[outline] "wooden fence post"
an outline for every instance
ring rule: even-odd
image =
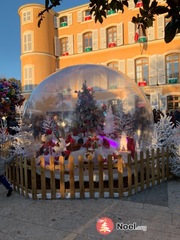
[[[135,189],[135,193],[139,192],[138,191],[138,163],[137,152],[135,152],[134,157],[134,177]]]
[[[84,181],[84,169],[83,156],[78,156],[79,170],[79,182],[80,196],[81,199],[85,197]]]
[[[23,165],[22,156],[21,154],[19,163],[20,169],[20,181],[21,189],[21,193],[24,197],[24,182],[23,169]]]
[[[31,178],[32,192],[32,197],[34,200],[37,199],[37,192],[36,177],[36,162],[35,158],[32,158],[31,161]]]
[[[93,165],[92,156],[89,156],[88,159],[88,163],[89,177],[89,184],[90,198],[94,198],[94,188],[93,173]]]
[[[16,183],[18,194],[20,190],[19,189],[19,162],[17,157],[16,160]]]
[[[149,150],[147,150],[146,153],[146,188],[149,188],[150,186],[150,184],[149,179],[150,181],[150,175],[149,177],[150,173],[150,169],[148,168],[150,168],[149,163]]]
[[[55,170],[54,161],[54,157],[52,156],[50,156],[50,179],[51,185],[50,183],[51,189],[51,199],[56,199],[56,192],[55,177]]]
[[[113,189],[114,190],[113,175],[113,168],[112,159],[112,155],[109,155],[108,158],[108,175],[109,189],[109,197],[112,198],[113,198],[114,194],[114,193]]]
[[[102,198],[104,197],[104,190],[103,175],[103,162],[102,155],[99,155],[98,158],[98,165],[99,179],[99,197]]]
[[[132,173],[131,158],[131,154],[128,154],[128,194],[129,196],[132,195]]]
[[[122,198],[123,196],[123,163],[122,156],[120,155],[118,155],[118,184],[119,194],[119,198]]]
[[[74,160],[73,156],[69,156],[69,169],[70,183],[70,196],[73,200],[75,197],[75,193],[74,178]]]
[[[161,154],[162,153],[161,165],[162,173],[162,174],[161,178],[164,183],[165,177],[165,151],[163,146],[162,150]]]
[[[65,172],[64,157],[62,156],[59,157],[59,162],[60,176],[60,192],[61,198],[63,198],[64,200],[65,196],[65,181],[64,176]]]
[[[28,175],[27,164],[27,160],[25,156],[24,159],[24,174],[25,188],[25,196],[28,197]]]
[[[46,169],[44,157],[40,157],[40,165],[41,179],[41,189],[42,199],[45,200],[46,198],[46,180],[45,173]]]
[[[140,172],[141,186],[141,190],[144,190],[144,155],[142,151],[140,153]]]
[[[156,167],[157,171],[157,183],[160,184],[160,149],[158,148],[156,152],[157,160],[157,169]]]
[[[155,167],[154,154],[154,149],[152,149],[151,152],[151,159],[152,157],[151,164],[151,172],[152,182],[152,186],[156,185],[155,184],[155,170],[154,172]]]

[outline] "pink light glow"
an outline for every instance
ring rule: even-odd
[[[118,147],[118,143],[114,140],[113,140],[110,138],[108,138],[104,136],[100,136],[101,139],[105,139],[110,143],[111,147],[117,148]]]

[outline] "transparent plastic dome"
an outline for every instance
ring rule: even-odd
[[[138,144],[141,149],[145,147],[151,136],[153,123],[152,110],[148,100],[136,83],[122,73],[105,66],[90,64],[81,64],[83,65],[78,65],[67,67],[49,76],[36,87],[33,91],[25,106],[23,114],[23,125],[29,125],[34,124],[34,121],[38,119],[42,122],[46,120],[46,126],[52,118],[57,124],[58,130],[64,139],[70,133],[77,136],[85,136],[87,133],[92,132],[98,135],[104,135],[114,139],[120,137],[125,132],[127,136],[138,139]]]

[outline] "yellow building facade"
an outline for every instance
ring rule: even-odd
[[[134,39],[138,28],[131,22],[132,16],[136,16],[139,12],[133,1],[130,0],[129,8],[125,10],[124,14],[109,11],[106,19],[104,19],[103,24],[94,21],[94,17],[89,14],[88,4],[83,5],[58,12],[51,10],[45,14],[40,29],[38,26],[38,13],[44,9],[44,5],[36,4],[27,4],[20,7],[18,12],[20,17],[21,28],[20,32],[21,36],[21,70],[23,93],[28,97],[33,89],[48,76],[58,70],[68,66],[87,63],[100,64],[106,65],[124,73],[137,83],[151,101],[152,108],[157,108],[163,110],[174,110],[180,106],[180,80],[179,76],[180,62],[180,35],[178,34],[172,42],[167,45],[164,41],[164,28],[167,21],[163,15],[157,17],[153,27],[149,28],[146,35],[147,41],[140,43]]]

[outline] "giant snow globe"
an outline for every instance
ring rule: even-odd
[[[23,114],[23,125],[25,129],[29,127],[28,132],[33,136],[33,143],[39,144],[39,150],[37,156],[41,155],[48,156],[53,154],[56,160],[61,155],[68,159],[69,155],[73,155],[76,160],[78,155],[83,155],[85,160],[90,155],[94,157],[101,153],[105,159],[109,153],[116,157],[118,153],[127,152],[131,152],[133,158],[134,152],[146,149],[149,143],[151,136],[153,123],[152,110],[150,105],[146,97],[139,87],[129,78],[122,73],[101,65],[85,64],[72,66],[67,67],[49,76],[34,89],[26,104]]]

